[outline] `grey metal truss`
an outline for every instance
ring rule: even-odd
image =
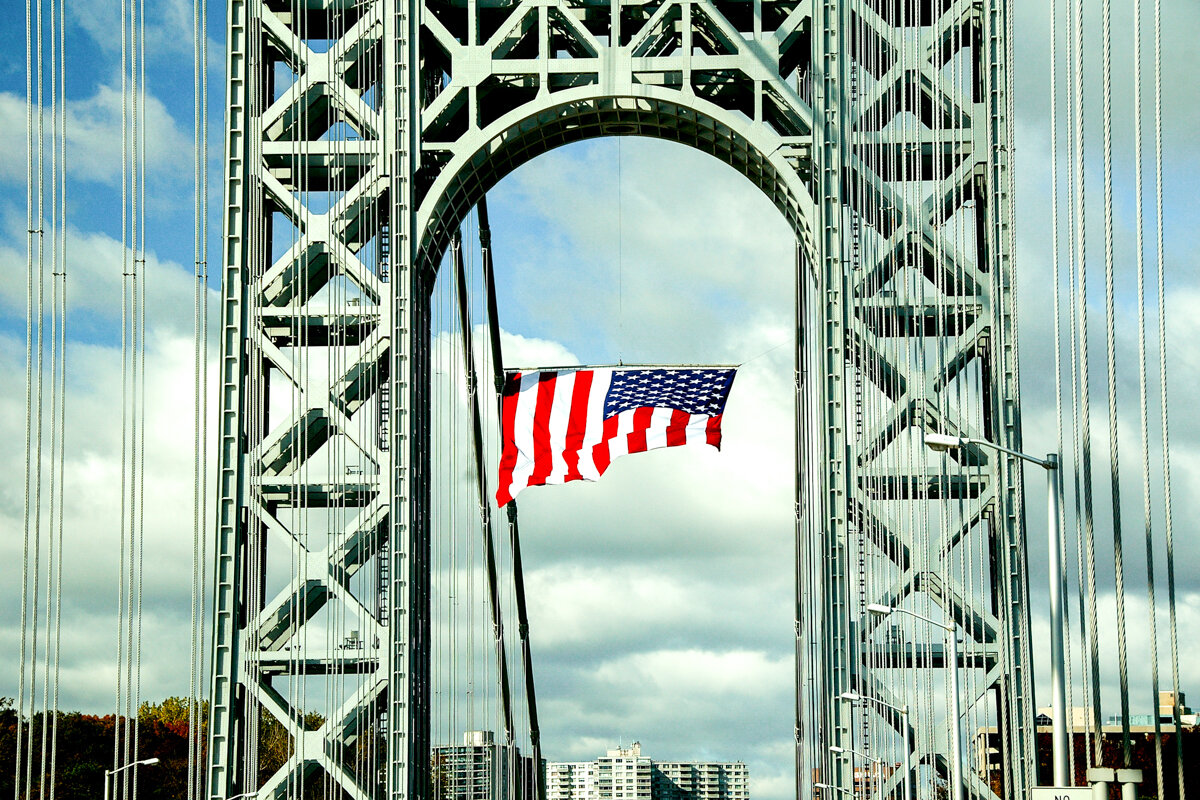
[[[428,302],[437,266],[467,212],[512,169],[553,148],[592,137],[635,134],[681,142],[729,163],[761,189],[784,215],[797,236],[797,793],[808,798],[817,779],[851,789],[854,771],[827,748],[854,745],[856,713],[835,698],[848,690],[888,694],[873,654],[892,648],[891,669],[945,669],[944,657],[890,646],[862,611],[865,602],[900,604],[916,596],[956,620],[965,639],[959,668],[978,670],[1001,734],[1004,798],[1023,797],[1033,778],[1028,612],[1019,471],[1013,461],[964,449],[955,468],[893,457],[897,444],[918,428],[983,437],[1019,449],[1011,231],[1008,13],[1006,0],[430,0],[415,7],[399,0],[229,0],[219,487],[209,779],[209,797],[277,796],[317,777],[351,797],[428,797]],[[259,784],[250,759],[262,711],[282,725],[293,742],[286,764]],[[911,508],[946,498],[964,509],[929,548],[919,546]],[[347,687],[315,731],[303,719],[306,686],[334,676]],[[986,587],[963,586],[952,555],[974,543],[990,555]],[[334,605],[360,634],[353,647],[330,649],[317,616]],[[892,563],[890,583],[883,592],[856,579],[854,556],[866,549]],[[947,755],[928,737],[918,739],[912,762],[945,775]],[[316,455],[335,438],[355,469],[321,472]],[[267,593],[266,565],[274,557],[297,566],[279,588]],[[347,358],[331,380],[314,380],[305,362]],[[964,405],[946,395],[968,373],[982,389]],[[975,232],[967,249],[946,232],[953,217]],[[929,336],[940,342],[936,360],[908,358]],[[965,85],[943,79],[950,62],[964,63]],[[903,776],[895,775],[877,793],[897,796]],[[277,395],[289,398],[281,419],[268,414]],[[968,792],[989,797],[987,785],[968,775]]]
[[[404,392],[421,381],[420,310],[414,328],[410,298],[413,277],[411,183],[416,93],[405,78],[414,62],[416,14],[391,2],[231,1],[228,10],[228,89],[220,478],[208,791],[214,799],[249,792],[268,798],[298,792],[306,780],[346,797],[408,796],[425,770],[408,756],[428,751],[419,721],[428,712],[420,653],[427,626],[423,524],[413,521],[413,500],[422,502],[423,476],[411,467],[413,452],[423,447],[419,413]],[[290,739],[283,765],[259,781],[257,758],[259,719],[275,720]],[[315,695],[324,701],[320,724],[305,718]],[[283,580],[273,579],[271,564],[292,565]],[[404,398],[393,408],[383,397]]]

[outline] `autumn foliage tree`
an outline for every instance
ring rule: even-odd
[[[64,712],[49,716],[49,726],[41,713],[21,720],[23,775],[29,776],[24,786],[14,787],[14,770],[0,770],[0,795],[24,799],[43,795],[43,779],[53,771],[55,797],[64,800],[92,800],[103,795],[105,770],[113,769],[116,717]],[[157,704],[144,702],[139,711],[137,729],[137,759],[159,758],[159,764],[138,769],[137,797],[158,800],[185,798],[187,794],[188,711],[186,698],[171,697]],[[18,718],[10,700],[0,699],[0,758],[4,764],[15,765],[17,744]],[[204,747],[205,710],[201,708],[200,744]],[[47,742],[45,764],[42,755],[43,733]],[[204,749],[199,755],[203,764]]]

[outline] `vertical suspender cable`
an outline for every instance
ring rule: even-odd
[[[130,42],[129,65],[130,76],[129,155],[130,170],[129,183],[130,220],[129,244],[131,297],[129,370],[130,374],[128,520],[129,557],[127,574],[126,613],[125,719],[124,764],[137,761],[137,742],[138,732],[135,690],[138,568],[140,543],[137,533],[139,517],[138,491],[139,479],[139,428],[141,416],[139,354],[143,332],[141,326],[139,244],[141,203],[138,190],[140,174],[139,149],[139,53],[141,38],[138,26],[138,1],[130,0],[129,9]],[[136,797],[136,766],[122,773],[123,796],[130,800]]]
[[[1161,787],[1163,777],[1161,724],[1158,712],[1159,700],[1159,681],[1154,566],[1154,558],[1149,450],[1147,369],[1146,362],[1144,219],[1142,99],[1141,0],[1133,0],[1133,39],[1134,67],[1133,74],[1136,237],[1137,296],[1138,304],[1138,351],[1139,397],[1144,527],[1146,552],[1147,589],[1150,648],[1150,658],[1156,778],[1155,787]]]
[[[472,443],[484,544],[492,628],[500,689],[506,752],[510,753],[515,746],[509,675],[503,632],[502,612],[495,554],[496,550],[490,511],[490,499],[487,488],[481,411],[471,334],[468,290],[463,260],[461,233],[456,232],[451,244],[451,257],[455,275],[454,287],[457,301],[466,380],[466,388],[472,424]]]
[[[128,197],[130,206],[128,252],[130,276],[129,399],[129,416],[127,520],[128,553],[126,598],[125,663],[125,739],[123,745],[124,765],[136,760],[135,742],[136,738],[133,702],[134,641],[134,614],[137,549],[136,533],[137,515],[136,498],[137,476],[138,386],[137,356],[140,333],[138,309],[139,280],[137,259],[138,215],[139,206],[137,192],[138,169],[137,154],[137,68],[138,37],[136,21],[136,0],[129,0],[129,101],[131,105],[129,119],[129,160]],[[127,770],[120,775],[124,798],[129,800],[134,796],[132,790],[133,771]]]
[[[1093,484],[1091,469],[1090,380],[1089,369],[1087,283],[1087,249],[1084,114],[1084,67],[1083,32],[1084,0],[1077,0],[1074,39],[1076,43],[1074,79],[1075,83],[1076,177],[1078,218],[1076,222],[1076,244],[1078,296],[1079,355],[1080,463],[1082,471],[1085,548],[1087,567],[1087,606],[1092,694],[1091,726],[1093,731],[1094,761],[1099,764],[1102,744],[1100,725],[1101,703],[1099,668],[1098,629],[1096,599],[1096,572],[1094,546]]]
[[[43,28],[44,3],[39,0],[36,15],[35,35],[38,43],[36,53],[37,85],[36,136],[37,140],[36,179],[37,274],[36,279],[36,339],[34,360],[35,384],[34,418],[33,477],[33,559],[30,568],[32,579],[32,608],[30,618],[30,629],[32,633],[29,668],[29,725],[27,729],[25,791],[26,797],[31,797],[34,767],[33,754],[36,710],[37,676],[41,590],[41,534],[44,404],[45,241],[44,162],[44,56],[45,42]]]
[[[1174,570],[1173,528],[1169,440],[1168,391],[1166,360],[1165,305],[1164,269],[1165,255],[1163,244],[1163,201],[1161,82],[1161,0],[1154,0],[1154,107],[1156,232],[1159,372],[1161,399],[1161,436],[1163,460],[1165,535],[1166,539],[1168,598],[1173,694],[1172,711],[1176,758],[1179,800],[1185,800],[1185,788],[1180,711],[1179,662],[1177,633]],[[1162,792],[1161,779],[1159,785],[1160,797]]]
[[[122,0],[121,7],[121,118],[122,122],[121,147],[121,236],[122,240],[121,261],[121,407],[121,469],[118,586],[117,672],[114,729],[114,750],[112,767],[114,771],[121,765],[121,742],[122,718],[121,714],[124,653],[123,646],[124,617],[125,527],[126,512],[127,450],[128,418],[126,413],[128,401],[128,269],[126,264],[128,247],[128,43],[127,29],[128,15],[128,0]]]
[[[134,728],[133,753],[134,761],[138,758],[140,739],[140,710],[143,576],[144,554],[144,505],[146,398],[146,288],[147,280],[145,235],[146,203],[145,197],[146,145],[145,0],[138,0],[138,45],[135,52],[138,77],[135,98],[136,106],[134,144],[137,149],[135,164],[137,203],[137,239],[135,243],[135,268],[141,278],[134,286],[140,286],[140,294],[136,297],[138,320],[137,356],[138,408],[140,413],[137,423],[136,509],[138,547],[137,554],[136,616],[132,711]],[[135,766],[131,771],[131,795],[136,798],[139,773],[139,767]]]
[[[54,627],[55,635],[54,654],[53,705],[54,713],[51,737],[50,800],[54,800],[56,787],[59,685],[61,658],[61,598],[63,551],[63,528],[65,485],[66,413],[66,351],[65,347],[67,274],[66,259],[66,206],[65,195],[66,173],[65,144],[67,119],[65,101],[66,62],[65,55],[65,0],[58,0],[59,34],[58,60],[59,76],[59,103],[58,158],[60,166],[58,177],[59,224],[57,228],[60,278],[60,290],[58,294],[59,338],[58,392],[59,398],[58,408],[60,437],[57,466],[59,478],[57,503],[59,511],[56,530],[51,530],[51,536],[56,536],[58,557],[56,565],[54,611]]]
[[[1115,595],[1122,733],[1123,764],[1128,768],[1132,758],[1130,734],[1124,584],[1123,549],[1119,472],[1118,433],[1116,385],[1113,212],[1112,131],[1111,0],[1103,0],[1103,113],[1104,224],[1105,298],[1106,351],[1110,465],[1110,488],[1114,550]]]
[[[26,0],[26,51],[27,227],[26,338],[25,469],[24,504],[23,518],[24,534],[22,569],[21,631],[18,697],[16,709],[14,791],[15,800],[21,798],[24,740],[22,727],[25,704],[28,614],[29,551],[32,537],[37,533],[31,529],[32,516],[31,497],[33,465],[31,461],[33,420],[33,329],[35,318],[33,294],[34,284],[35,249],[34,187],[37,158],[35,147],[40,148],[40,137],[35,140],[33,109],[34,105],[33,82],[33,34],[32,3]]]
[[[1052,231],[1054,358],[1054,377],[1057,429],[1057,453],[1063,453],[1063,443],[1062,430],[1064,426],[1062,366],[1061,315],[1060,294],[1061,288],[1059,169],[1058,152],[1059,133],[1058,116],[1058,54],[1057,29],[1058,3],[1052,1],[1049,5],[1050,27],[1050,68],[1049,72],[1050,98],[1051,195],[1052,203],[1051,226]],[[1070,637],[1064,637],[1066,659],[1067,689],[1066,707],[1071,708],[1073,703],[1071,695]],[[1069,776],[1075,776],[1074,747],[1068,748]],[[1059,512],[1059,538],[1063,538],[1065,513],[1060,503]],[[1065,552],[1065,548],[1060,540],[1060,552]],[[1072,719],[1062,723],[1071,726]],[[1060,470],[1064,461],[1059,460]],[[1069,736],[1073,742],[1073,730]]]
[[[1073,23],[1076,0],[1067,0],[1066,7],[1067,48],[1066,67],[1067,74],[1068,191],[1068,256],[1067,260],[1068,302],[1068,319],[1071,377],[1072,447],[1072,465],[1076,543],[1076,581],[1082,686],[1085,709],[1092,707],[1091,697],[1090,662],[1087,657],[1087,635],[1084,590],[1085,580],[1084,571],[1083,517],[1081,493],[1081,460],[1079,402],[1079,358],[1076,294],[1076,266],[1078,258],[1076,231],[1080,184],[1076,183],[1077,175],[1076,124],[1075,64],[1076,50],[1079,44],[1076,40],[1076,29]],[[1088,767],[1093,766],[1092,745],[1092,726],[1090,722],[1084,725],[1085,762]]]
[[[45,642],[43,661],[40,762],[38,771],[39,798],[45,799],[48,778],[52,787],[54,778],[47,773],[50,757],[50,733],[52,710],[50,699],[53,682],[51,675],[51,660],[56,656],[52,643],[54,614],[54,566],[59,553],[55,546],[54,531],[58,511],[56,461],[59,443],[59,434],[57,410],[59,401],[57,377],[59,356],[58,341],[58,266],[59,262],[58,233],[60,221],[58,211],[58,174],[60,166],[57,147],[59,127],[57,40],[58,20],[54,0],[49,0],[50,22],[49,29],[51,130],[50,143],[50,253],[51,275],[50,336],[50,397],[49,494],[47,536],[48,551],[45,570],[46,606],[44,629]],[[39,419],[44,409],[44,405],[39,411]]]
[[[538,718],[531,649],[528,634],[528,619],[517,517],[516,501],[510,501],[507,507],[517,619],[530,729],[531,758],[534,765],[541,764],[540,726]],[[488,220],[486,196],[478,204],[479,233],[486,286],[490,339],[498,402],[502,403],[502,394],[504,375],[493,267],[490,226]],[[535,800],[545,800],[544,774],[538,769]]]
[[[187,800],[198,800],[198,710],[197,691],[199,680],[200,642],[198,613],[201,588],[199,576],[203,530],[201,492],[204,476],[201,465],[202,452],[207,444],[201,434],[202,423],[202,377],[207,367],[201,359],[201,341],[206,337],[206,327],[201,315],[201,304],[207,288],[201,278],[201,247],[206,234],[202,221],[201,180],[205,156],[201,147],[201,126],[202,104],[200,84],[206,74],[200,55],[200,39],[204,31],[200,0],[193,0],[193,50],[194,198],[194,259],[195,263],[194,358],[193,504],[193,527],[189,693],[188,697]]]
[[[1158,384],[1163,396],[1162,415],[1163,457],[1163,488],[1164,522],[1166,530],[1166,592],[1171,632],[1171,686],[1174,693],[1171,704],[1171,720],[1175,725],[1175,762],[1180,788],[1180,800],[1186,798],[1183,777],[1183,731],[1180,722],[1180,646],[1176,632],[1175,603],[1175,539],[1171,513],[1171,462],[1168,419],[1168,403],[1166,399],[1166,298],[1163,276],[1166,255],[1163,246],[1163,0],[1154,0],[1154,218],[1156,222],[1156,250],[1158,257]],[[1163,796],[1162,780],[1159,780],[1159,796]]]

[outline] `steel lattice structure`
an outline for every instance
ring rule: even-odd
[[[600,135],[649,135],[693,146],[733,166],[764,191],[792,226],[797,238],[797,792],[810,798],[814,780],[852,788],[855,771],[828,746],[851,748],[880,725],[836,698],[849,690],[895,699],[888,670],[945,668],[944,652],[909,653],[903,664],[877,655],[889,647],[864,604],[919,602],[945,610],[966,639],[960,668],[977,671],[1001,737],[1004,798],[1023,797],[1032,782],[1032,718],[1023,521],[1017,465],[969,447],[949,466],[896,450],[919,429],[980,436],[1019,450],[1012,250],[1007,2],[985,0],[426,0],[417,7],[395,0],[229,0],[219,489],[208,790],[211,797],[276,796],[315,776],[350,797],[428,798],[429,508],[429,296],[440,259],[468,211],[508,172],[552,148]],[[285,765],[259,783],[251,755],[261,709],[283,725],[293,744]],[[303,703],[317,682],[339,686],[335,711],[314,731],[303,720]],[[947,771],[946,743],[918,735],[913,762],[940,775]],[[334,605],[357,626],[347,646],[332,649],[321,611]],[[979,586],[964,587],[958,562],[970,547],[987,554],[988,574]],[[887,587],[864,581],[855,560],[869,557],[885,564]],[[329,467],[314,456],[335,437],[353,458]],[[876,792],[897,796],[904,777],[895,772]],[[970,770],[965,783],[972,796],[992,793]],[[953,519],[923,511],[933,501],[956,507]],[[268,564],[296,565],[283,581],[270,579]],[[937,528],[929,544],[913,519]],[[308,363],[337,364],[314,377]],[[882,717],[899,738],[899,718]]]

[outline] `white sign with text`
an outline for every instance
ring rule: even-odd
[[[1091,787],[1034,787],[1031,791],[1031,800],[1092,800],[1093,792]]]

